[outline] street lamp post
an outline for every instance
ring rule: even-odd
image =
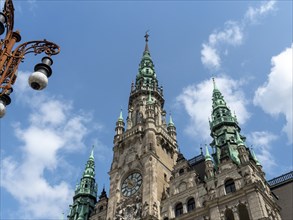
[[[12,0],[6,0],[4,5],[3,12],[0,12],[0,36],[6,31],[5,38],[1,39],[0,44],[0,118],[4,116],[6,110],[6,106],[11,103],[11,99],[9,96],[13,90],[12,86],[15,82],[17,78],[17,70],[20,63],[24,58],[26,54],[30,53],[39,54],[44,52],[47,56],[43,57],[42,62],[35,66],[34,71],[29,78],[29,84],[33,89],[38,90],[42,90],[47,86],[48,82],[48,77],[50,77],[52,73],[51,65],[53,64],[53,60],[51,58],[52,55],[57,55],[60,51],[60,47],[56,44],[52,42],[45,40],[36,40],[25,42],[19,45],[14,49],[13,48],[16,43],[21,41],[21,36],[19,31],[13,31],[14,23],[14,8]]]

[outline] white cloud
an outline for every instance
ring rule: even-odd
[[[18,122],[14,124],[16,138],[23,144],[19,147],[21,150],[21,156],[17,159],[11,156],[3,157],[1,171],[1,186],[9,192],[20,204],[20,208],[16,211],[21,218],[34,219],[57,219],[72,201],[73,190],[69,184],[62,180],[54,183],[47,178],[46,172],[62,174],[58,171],[63,168],[62,164],[67,162],[62,161],[60,151],[65,152],[85,148],[83,141],[84,137],[88,134],[91,120],[91,116],[81,112],[77,113],[73,111],[72,103],[61,98],[52,97],[47,95],[43,92],[35,96],[33,91],[28,89],[27,82],[27,73],[21,73],[15,86],[17,90],[16,99],[21,101],[31,108],[30,110],[27,126]]]
[[[201,52],[202,56],[201,55],[201,60],[202,62],[205,66],[217,69],[220,67],[220,58],[216,49],[212,47],[205,44],[203,44],[203,48]]]
[[[276,163],[274,157],[271,153],[272,152],[271,147],[271,143],[278,138],[277,137],[277,136],[269,132],[265,131],[260,131],[262,132],[256,131],[258,132],[252,132],[248,137],[249,141],[253,144],[253,148],[257,158],[263,167],[264,171],[265,171],[272,175],[276,175],[273,172],[273,168],[275,168],[277,164]]]
[[[232,45],[238,45],[242,43],[243,39],[243,35],[241,26],[236,22],[230,21],[229,21],[225,23],[225,26],[224,30],[215,32],[209,36],[209,44],[213,46],[215,46],[220,43],[224,43]]]
[[[221,62],[220,54],[222,53],[220,49],[220,45],[222,44],[226,44],[234,46],[239,45],[242,43],[243,39],[242,27],[237,22],[229,21],[225,23],[225,27],[224,30],[219,31],[215,31],[209,36],[209,40],[208,43],[203,43],[201,53],[201,60],[203,64],[207,67],[211,69],[215,69],[215,70],[219,69]],[[228,54],[228,50],[226,48],[223,53],[224,54]]]
[[[186,129],[187,133],[194,137],[198,138],[201,137],[205,141],[210,138],[210,131],[209,126],[208,119],[211,115],[212,105],[212,98],[213,84],[211,80],[206,80],[196,85],[192,85],[187,87],[183,89],[182,93],[177,97],[177,102],[183,105],[188,114],[191,118],[191,122]],[[250,115],[246,107],[247,102],[241,89],[242,81],[237,81],[227,77],[223,76],[224,77],[215,78],[217,88],[221,91],[228,106],[229,106],[231,111],[236,113],[239,123],[243,124],[249,119]]]
[[[253,102],[256,105],[262,107],[263,111],[271,115],[275,116],[280,115],[284,115],[286,120],[286,124],[284,125],[283,130],[287,135],[289,142],[292,143],[292,114],[293,110],[292,105],[293,90],[292,73],[293,72],[292,65],[292,53],[293,43],[290,48],[286,48],[286,49],[276,56],[272,57],[271,61],[272,67],[267,80],[263,85],[256,90]]]
[[[267,1],[265,2],[257,8],[249,7],[245,15],[245,18],[249,19],[252,22],[256,22],[259,17],[263,16],[272,11],[275,10],[276,1],[274,0],[270,0],[272,1]]]
[[[221,30],[216,30],[211,34],[209,36],[208,42],[202,43],[201,58],[202,64],[206,67],[212,70],[219,70],[221,66],[221,55],[227,55],[228,51],[227,46],[238,46],[242,44],[244,39],[244,33],[247,26],[251,24],[256,22],[260,17],[266,15],[275,8],[275,1],[270,1],[262,3],[258,8],[249,7],[242,20],[238,21],[229,21],[225,22],[224,28]]]

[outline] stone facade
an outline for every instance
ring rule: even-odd
[[[293,171],[290,172],[285,174],[284,174],[269,181],[268,182],[270,186],[270,188],[276,199],[278,205],[282,208],[280,213],[283,220],[292,220],[293,218],[293,209],[292,211],[293,203]]]
[[[216,87],[214,82],[212,113],[210,122],[211,136],[213,140],[211,144],[212,154],[210,155],[208,145],[205,152],[187,161],[179,151],[176,138],[176,128],[171,116],[167,124],[166,119],[166,112],[164,108],[163,88],[158,86],[158,81],[148,47],[148,35],[146,35],[146,45],[135,82],[131,86],[126,124],[121,113],[116,123],[113,152],[113,159],[109,173],[110,179],[109,199],[104,191],[91,214],[90,220],[136,220],[140,219],[151,220],[185,219],[190,220],[245,220],[270,219],[281,220],[280,209],[271,192],[259,162],[252,151],[245,144],[245,137],[240,134],[241,130],[238,124],[236,116],[231,114],[220,91]]]

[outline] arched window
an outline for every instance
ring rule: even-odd
[[[235,220],[234,217],[233,213],[231,209],[226,209],[225,214],[225,220]]]
[[[244,204],[240,204],[238,205],[239,219],[242,220],[250,220],[249,215],[247,208]]]
[[[228,194],[232,192],[235,192],[236,191],[235,184],[233,179],[228,179],[225,183],[225,188],[226,194]]]
[[[194,198],[192,198],[188,200],[187,203],[187,211],[189,212],[195,209],[195,202]]]
[[[103,205],[99,207],[99,212],[102,212],[104,209]]]
[[[175,217],[177,217],[183,214],[183,207],[182,203],[178,203],[175,207]]]
[[[180,169],[179,171],[179,175],[182,175],[184,173],[184,169]]]

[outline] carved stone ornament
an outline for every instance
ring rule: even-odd
[[[118,204],[117,203],[117,207],[115,217],[114,219],[117,220],[139,220],[141,219],[142,207],[141,196],[138,196],[131,198]]]

